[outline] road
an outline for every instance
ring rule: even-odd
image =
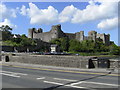
[[[28,67],[30,68],[20,66],[16,66],[10,65],[12,66],[2,65],[2,71],[1,69],[0,73],[2,76],[2,88],[40,88],[44,90],[55,90],[61,88],[72,88],[76,89],[78,88],[86,90],[97,90],[98,88],[102,88],[102,90],[104,90],[106,88],[116,88],[116,90],[118,90],[118,76],[117,74],[101,73],[96,73],[83,71],[79,71],[73,72],[75,71],[60,70],[56,70],[40,68],[36,68]]]

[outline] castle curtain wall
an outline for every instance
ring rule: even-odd
[[[51,30],[48,32],[43,32],[42,29],[40,29],[36,30],[35,28],[31,29],[29,29],[28,36],[29,38],[38,39],[39,39],[45,42],[48,42],[53,39],[57,38],[68,37],[70,39],[75,39],[79,41],[88,40],[92,40],[96,41],[98,38],[102,39],[103,43],[105,43],[107,45],[111,44],[110,43],[110,35],[108,34],[109,35],[103,34],[99,34],[98,32],[98,35],[96,31],[92,31],[88,32],[88,36],[84,36],[84,31],[82,31],[75,33],[64,33],[61,29],[61,25],[53,25]]]

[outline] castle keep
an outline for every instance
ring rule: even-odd
[[[42,32],[44,31],[40,28],[37,30],[34,28],[28,30],[28,38],[36,39],[40,39],[41,41],[48,42],[53,39],[57,38],[68,37],[70,39],[75,39],[79,41],[88,40],[94,40],[94,41],[98,40],[102,40],[104,44],[105,43],[107,45],[111,44],[110,43],[110,35],[109,34],[105,35],[107,34],[102,34],[95,32],[97,31],[92,31],[88,32],[88,36],[86,36],[84,35],[84,31],[82,31],[74,33],[64,33],[61,29],[61,25],[53,25],[51,30],[48,32]]]

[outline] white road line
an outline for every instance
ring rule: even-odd
[[[43,77],[39,78],[35,78],[38,80],[46,79],[44,78],[46,77]]]
[[[75,85],[83,83],[85,81],[80,81],[82,82],[73,83],[70,85]]]
[[[76,80],[66,79],[58,78],[54,78],[52,79],[59,80],[70,81],[78,81]]]
[[[120,85],[114,84],[103,83],[95,82],[86,82],[86,81],[83,83],[87,83],[96,84],[102,85],[115,86],[120,86]]]
[[[29,75],[24,73],[19,73],[7,71],[0,71],[0,72],[13,74],[25,75]]]
[[[59,85],[63,85],[65,84],[54,82],[48,81],[44,81],[42,82],[47,83]]]
[[[61,83],[54,82],[48,81],[43,81],[44,83],[48,83],[53,84],[66,86],[70,87],[79,88],[86,88],[86,87],[74,86],[73,86],[69,84],[70,85],[65,85]]]
[[[90,82],[86,81],[88,82],[84,81],[80,81],[82,82],[73,83],[70,85],[75,85],[83,83],[87,83],[90,84],[88,83],[95,84],[103,85],[112,86],[120,86],[120,85],[114,84],[103,83],[95,82]]]
[[[13,77],[19,77],[21,76],[17,76],[12,74],[0,73],[0,74]]]

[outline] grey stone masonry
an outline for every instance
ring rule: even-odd
[[[70,39],[75,39],[79,41],[87,40],[91,40],[95,41],[98,40],[99,37],[103,42],[104,43],[107,45],[111,44],[110,43],[110,35],[108,34],[99,34],[98,32],[98,35],[96,31],[92,31],[88,32],[88,36],[84,36],[84,31],[82,31],[74,33],[64,33],[61,28],[61,25],[59,24],[57,25],[53,25],[51,30],[48,32],[42,32],[44,31],[40,28],[37,30],[34,28],[29,29],[28,32],[28,37],[31,38],[35,39],[39,39],[45,42],[48,42],[53,39],[57,38],[68,37]]]
[[[29,63],[27,64],[38,64],[42,65],[55,66],[67,67],[82,68],[88,68],[88,61],[90,57],[78,56],[60,56],[54,55],[56,56],[52,55],[32,55],[28,56],[27,57],[25,56],[9,56],[9,61],[12,62]]]
[[[88,69],[89,68],[100,68],[98,67],[98,63],[97,59],[92,59],[92,60],[90,59],[94,57],[92,56],[69,56],[59,55],[61,56],[57,55],[19,55],[15,54],[17,55],[12,56],[14,55],[9,55],[9,58],[7,58],[7,61],[5,59],[6,56],[2,56],[2,60],[3,59],[2,61],[10,62],[16,62],[23,63],[32,64],[36,64],[50,66],[54,66],[65,67],[80,68]],[[111,59],[110,60],[110,64],[109,68],[120,69],[120,62],[119,60]],[[106,68],[108,68],[107,66]]]

